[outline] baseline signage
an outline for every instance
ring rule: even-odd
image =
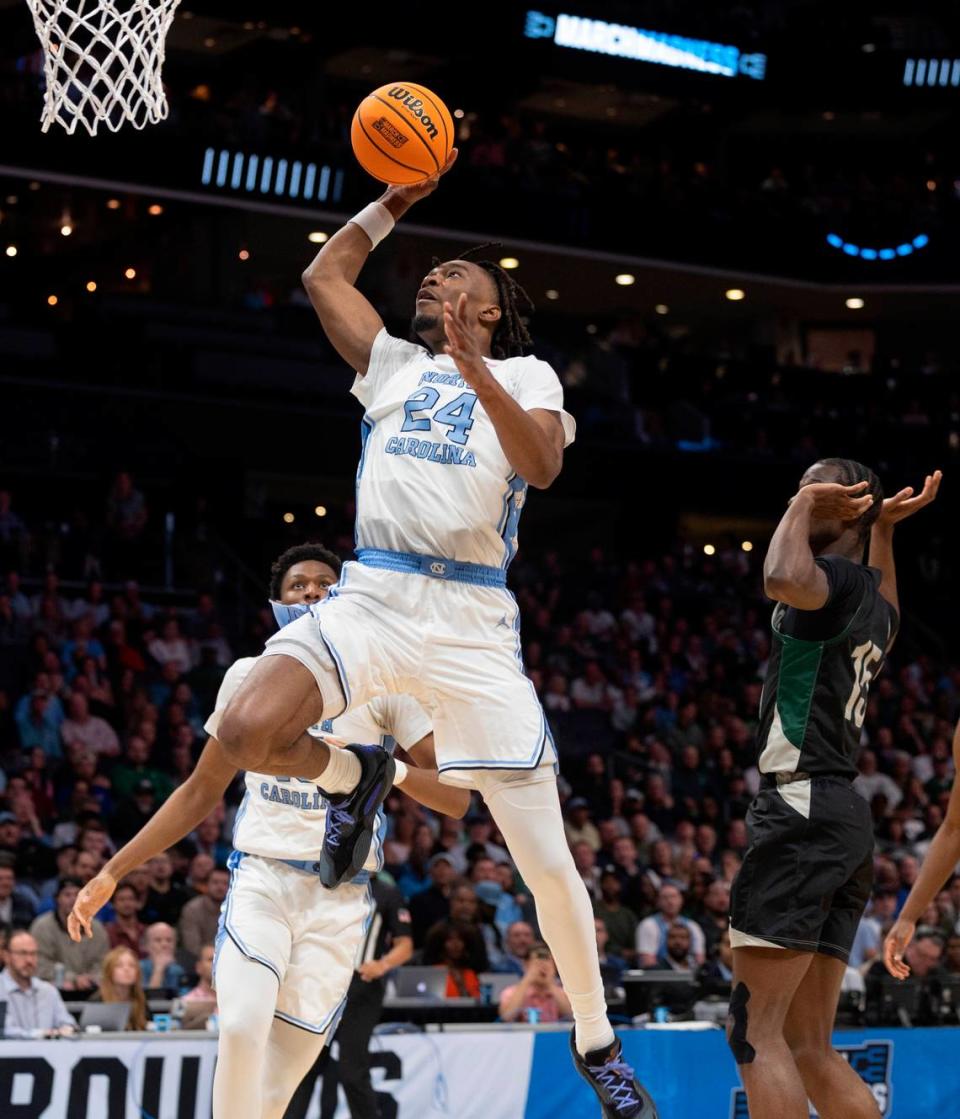
[[[568,1033],[494,1030],[376,1035],[371,1048],[372,1079],[383,1119],[548,1119],[596,1115],[596,1099],[570,1065]],[[142,1035],[113,1040],[0,1041],[0,1118],[7,1119],[210,1119],[217,1039],[208,1035]],[[956,1115],[960,1089],[960,1028],[842,1031],[833,1036],[838,1050],[868,1085],[884,1119],[929,1119]],[[622,1031],[625,1053],[658,1103],[662,1115],[685,1119],[747,1119],[747,1102],[722,1030],[689,1031],[679,1028]],[[340,1084],[336,1042],[330,1064],[312,1094],[307,1119],[350,1119]]]

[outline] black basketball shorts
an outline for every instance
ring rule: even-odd
[[[734,947],[766,946],[826,954],[847,962],[860,919],[869,900],[873,879],[873,825],[869,806],[847,779],[820,775],[804,781],[762,788],[750,807],[746,820],[749,844],[743,864],[733,884],[731,898],[731,942]]]

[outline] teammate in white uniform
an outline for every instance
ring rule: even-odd
[[[339,584],[320,608],[277,633],[230,703],[220,724],[219,739],[237,765],[259,770],[280,764],[347,797],[346,810],[359,822],[370,779],[366,771],[351,805],[349,793],[359,779],[357,760],[319,744],[305,730],[323,718],[334,718],[385,693],[410,693],[422,702],[433,718],[438,766],[444,781],[480,790],[536,902],[541,929],[551,948],[575,1014],[574,1059],[578,1070],[597,1092],[607,1117],[653,1117],[656,1110],[625,1062],[606,1014],[590,901],[566,844],[555,778],[555,752],[544,714],[521,662],[517,604],[506,588],[506,569],[517,548],[517,526],[529,485],[545,489],[556,479],[575,431],[557,375],[548,364],[522,352],[531,343],[521,316],[530,301],[509,275],[492,262],[457,259],[435,266],[424,278],[415,304],[414,343],[389,336],[377,312],[353,285],[368,255],[410,205],[436,188],[438,179],[414,187],[392,188],[333,236],[304,274],[305,286],[331,343],[358,374],[352,391],[364,406],[363,445],[357,476],[357,562],[346,564]],[[365,829],[358,823],[345,844],[325,845],[326,881],[342,881],[351,872],[350,849]]]
[[[382,831],[375,837],[363,871],[334,890],[323,887],[317,873],[328,811],[327,802],[315,785],[298,777],[246,772],[246,791],[234,824],[231,887],[221,911],[215,961],[220,1037],[214,1091],[214,1119],[280,1119],[294,1091],[336,1029],[373,909],[369,880],[382,866]],[[196,769],[137,836],[83,889],[69,918],[70,934],[78,940],[125,873],[185,836],[218,803],[237,770],[225,759],[216,737],[219,721],[227,702],[258,660],[244,657],[228,669],[206,729],[210,737]],[[432,763],[433,743],[429,720],[413,698],[386,695],[312,733],[329,733],[342,740],[374,743],[391,753],[397,743],[416,761]],[[340,572],[339,558],[316,545],[308,545],[286,552],[274,567],[273,606],[281,624],[324,598]],[[462,817],[470,800],[466,791],[441,787],[434,772],[420,770],[399,764],[400,787],[436,810]]]

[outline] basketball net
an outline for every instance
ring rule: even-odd
[[[45,56],[45,102],[41,120],[44,133],[57,123],[71,135],[80,123],[94,136],[100,123],[115,133],[127,121],[139,130],[166,119],[169,110],[160,75],[165,55],[165,39],[180,0],[27,0]]]

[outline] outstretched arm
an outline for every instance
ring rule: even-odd
[[[903,955],[914,935],[917,922],[960,862],[960,781],[955,778],[946,817],[937,831],[921,867],[920,871],[900,914],[884,942],[884,963],[891,974],[901,980],[910,974],[909,966],[903,962]],[[960,723],[953,738],[953,752],[956,769],[960,772]]]
[[[406,779],[397,787],[418,802],[434,810],[457,819],[464,818],[470,804],[470,794],[468,790],[441,783],[436,768],[436,760],[433,734],[431,733],[409,748],[408,754],[416,766],[408,766]]]
[[[772,538],[764,564],[764,591],[769,598],[800,610],[817,610],[828,602],[830,589],[826,574],[816,563],[810,544],[810,523],[813,518],[838,518],[843,521],[855,521],[870,506],[872,499],[862,494],[867,482],[848,486],[835,483],[813,483],[801,488],[791,501]]]
[[[373,247],[371,239],[358,224],[349,221],[324,246],[302,275],[304,286],[329,340],[343,359],[361,375],[366,373],[373,342],[384,325],[379,314],[354,285]],[[389,187],[378,200],[396,221],[415,203],[435,190],[441,176],[452,167],[457,155],[457,149],[453,149],[447,163],[440,173],[415,186]]]
[[[68,918],[68,930],[72,940],[81,941],[83,933],[92,937],[92,921],[96,914],[111,898],[119,880],[131,870],[172,846],[191,832],[219,803],[237,770],[227,759],[218,741],[211,737],[203,750],[196,767],[185,782],[176,789],[139,832],[107,862],[99,874],[83,887]]]

